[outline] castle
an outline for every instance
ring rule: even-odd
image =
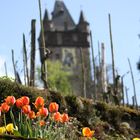
[[[51,61],[55,61],[57,60],[61,62],[64,66],[67,66],[67,70],[72,72],[72,76],[69,79],[70,82],[72,87],[73,93],[79,96],[85,96],[84,90],[86,90],[86,97],[91,97],[91,76],[90,59],[90,55],[89,51],[90,47],[89,34],[89,24],[86,20],[84,16],[83,11],[81,11],[79,19],[79,21],[76,25],[69,12],[69,11],[63,1],[57,0],[55,2],[54,9],[52,13],[51,20],[49,17],[48,12],[46,9],[43,20],[44,32],[46,49],[47,47],[52,53],[48,59]],[[41,46],[41,40],[39,36],[39,46]],[[85,85],[84,86],[83,79],[84,78]]]

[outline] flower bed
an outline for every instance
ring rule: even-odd
[[[7,79],[1,79],[0,77],[0,103],[4,103],[8,95],[13,96],[17,99],[23,96],[27,96],[31,99],[29,104],[36,115],[38,111],[33,103],[35,103],[35,99],[39,96],[41,96],[45,99],[44,106],[44,107],[49,109],[49,105],[51,102],[55,102],[60,105],[59,106],[59,110],[60,114],[64,113],[69,114],[69,120],[67,123],[63,123],[59,122],[59,123],[58,127],[53,127],[57,129],[53,129],[52,134],[50,131],[50,135],[55,136],[55,135],[59,136],[60,134],[63,138],[63,127],[66,127],[65,132],[66,136],[65,134],[66,139],[75,140],[83,140],[87,137],[83,137],[82,130],[83,127],[88,127],[92,130],[91,131],[95,130],[94,137],[96,137],[96,139],[103,140],[115,140],[117,139],[122,140],[126,139],[127,140],[131,140],[134,138],[140,138],[140,112],[132,108],[128,107],[120,106],[116,106],[111,104],[107,104],[103,102],[96,102],[93,100],[85,99],[81,97],[69,96],[63,96],[59,93],[53,91],[39,90],[35,88],[23,86],[13,82]],[[19,111],[22,109],[17,108],[16,104],[13,105],[12,110],[16,123],[19,119]],[[13,123],[11,120],[10,109],[6,114],[5,112],[6,120],[6,124]],[[3,112],[0,118],[0,126],[4,126],[3,117],[4,117]],[[48,116],[46,117],[46,121],[48,122],[50,117],[50,114],[53,114],[48,111]],[[16,134],[10,134],[12,135],[8,135],[8,137],[12,136],[16,137]],[[38,117],[34,119],[35,123],[37,121]],[[5,137],[5,133],[0,136]],[[47,127],[50,124],[46,123]],[[25,140],[25,136],[22,135],[22,136]],[[61,139],[57,137],[56,137],[56,139]],[[53,124],[57,123],[55,122],[55,120]],[[33,125],[34,127],[34,122]]]
[[[74,118],[69,116],[66,112],[64,113],[60,113],[59,110],[59,106],[60,105],[55,102],[51,102],[48,107],[46,106],[44,98],[40,96],[36,98],[35,102],[31,103],[29,97],[25,96],[22,97],[17,99],[16,100],[14,96],[8,96],[1,105],[0,108],[0,113],[2,118],[3,115],[3,119],[4,125],[0,127],[0,136],[6,139],[6,138],[19,139],[46,139],[50,140],[59,139],[67,139],[71,137],[73,139],[79,139],[80,135],[82,136],[80,137],[91,139],[96,139],[92,136],[94,135],[94,131],[90,130],[91,129],[87,127],[81,128],[82,133],[78,131],[77,124],[75,123],[79,122]],[[6,119],[6,113],[10,112],[11,121],[12,122],[7,124]],[[18,108],[18,112],[15,112],[18,114],[18,118],[15,119],[15,117],[13,113],[13,108],[14,106]],[[79,132],[79,137],[75,134]],[[31,104],[34,106],[31,108]]]

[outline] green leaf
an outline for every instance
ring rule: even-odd
[[[32,131],[31,127],[26,119],[27,128],[29,132],[29,136],[32,137]]]
[[[92,139],[93,140],[97,140],[94,136]]]
[[[13,133],[15,136],[21,136],[21,134],[17,131],[19,130],[14,130]]]

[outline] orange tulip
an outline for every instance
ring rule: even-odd
[[[6,105],[13,106],[15,104],[16,100],[14,96],[8,96],[5,100],[5,102],[8,104]]]
[[[58,112],[57,112],[53,114],[53,119],[56,121],[61,122],[61,114]]]
[[[49,110],[52,114],[54,112],[58,112],[59,105],[55,102],[51,102],[53,103],[50,103],[49,108]]]
[[[85,126],[82,130],[83,136],[86,137],[92,137],[95,131],[91,131],[90,128],[86,127]]]
[[[43,107],[39,109],[39,115],[42,117],[47,117],[48,115],[48,109]]]
[[[21,97],[21,99],[24,107],[24,105],[29,105],[30,100],[29,97],[25,96]]]
[[[8,112],[10,108],[9,104],[8,106],[7,103],[2,103],[1,106],[1,111],[4,113]]]
[[[39,122],[40,126],[45,126],[46,122],[43,120],[42,120]]]
[[[61,117],[61,119],[62,123],[70,121],[69,120],[69,119],[68,115],[69,114],[63,113]]]
[[[16,105],[18,108],[22,108],[23,107],[23,103],[21,98],[18,98],[16,101]]]
[[[24,105],[22,108],[22,112],[25,114],[30,114],[28,113],[32,110],[31,109],[30,105]]]
[[[35,112],[34,111],[30,111],[28,115],[29,118],[31,119],[35,119],[36,117]]]
[[[37,99],[36,99],[34,104],[37,109],[39,109],[43,107],[44,107],[44,101],[43,97],[39,97],[41,96],[37,97]]]
[[[39,117],[40,115],[40,113],[38,111],[36,114],[36,117]]]

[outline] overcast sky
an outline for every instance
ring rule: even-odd
[[[97,56],[98,46],[98,41],[105,43],[106,51],[106,61],[109,65],[111,62],[111,55],[109,35],[108,22],[108,13],[112,14],[111,15],[112,23],[112,28],[113,40],[115,55],[115,65],[120,75],[125,74],[129,69],[127,58],[129,57],[131,62],[134,73],[134,77],[136,82],[137,96],[140,101],[140,82],[138,81],[140,78],[140,74],[136,68],[136,64],[139,59],[140,53],[140,41],[138,35],[140,32],[140,0],[64,0],[64,1],[72,16],[76,24],[78,21],[81,8],[82,9],[88,22],[90,23],[90,28],[93,34],[93,39],[95,52],[95,56]],[[3,63],[6,61],[8,69],[8,74],[11,76],[13,72],[11,57],[11,49],[14,49],[15,53],[15,59],[18,60],[18,68],[20,72],[22,69],[22,34],[25,33],[28,53],[29,55],[30,45],[30,33],[31,19],[37,19],[37,37],[38,39],[39,27],[40,29],[39,23],[39,19],[38,0],[1,0],[0,9],[0,75],[4,75],[4,67]],[[47,8],[51,17],[51,13],[53,9],[55,0],[42,0],[42,10],[44,13],[44,9]],[[133,90],[132,86],[131,77],[129,73],[128,75],[124,77],[124,81],[127,86],[130,90],[128,91],[130,99],[133,94]]]

